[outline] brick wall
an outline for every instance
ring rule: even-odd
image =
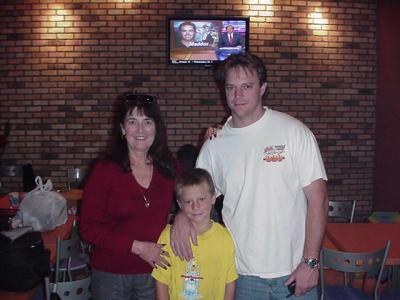
[[[219,122],[226,116],[219,93],[212,79],[212,70],[197,66],[172,66],[166,64],[166,15],[216,15],[251,16],[250,50],[264,59],[268,67],[269,92],[265,102],[272,108],[286,112],[298,118],[308,125],[317,136],[328,173],[330,199],[358,199],[357,211],[362,215],[367,214],[371,207],[373,186],[374,137],[376,87],[376,0],[336,1],[297,1],[293,0],[219,1],[204,4],[200,1],[94,1],[65,1],[20,0],[0,2],[0,35],[0,83],[1,91],[0,114],[2,123],[9,121],[11,125],[11,134],[2,159],[2,165],[22,165],[31,162],[36,173],[45,178],[51,178],[56,188],[66,188],[66,166],[84,166],[100,152],[104,150],[110,135],[112,125],[113,105],[118,94],[133,89],[157,95],[168,125],[170,147],[174,151],[184,143],[197,143],[205,127]],[[3,191],[21,188],[20,178],[3,177]]]

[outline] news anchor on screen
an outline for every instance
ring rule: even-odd
[[[243,38],[238,32],[234,32],[234,27],[231,25],[227,25],[226,28],[226,32],[221,34],[219,41],[219,46],[220,48],[229,47],[245,47],[245,43]]]

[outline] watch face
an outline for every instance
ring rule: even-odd
[[[318,268],[319,266],[319,260],[317,259],[305,259],[305,263],[311,268]]]
[[[314,259],[310,260],[309,260],[308,264],[310,267],[315,268],[318,266],[318,261]]]

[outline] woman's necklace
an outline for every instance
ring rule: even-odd
[[[148,208],[150,205],[150,203],[141,187],[139,183],[137,183],[139,191],[141,192],[143,199],[145,203],[145,207]]]
[[[132,174],[134,177],[134,179],[137,184],[137,186],[143,198],[145,207],[146,208],[150,207],[150,202],[147,198],[144,190],[140,184],[137,178],[137,177],[133,171]],[[150,182],[149,186],[150,186],[153,172],[153,168],[151,165],[150,176]],[[133,170],[132,166],[131,164],[131,169]]]

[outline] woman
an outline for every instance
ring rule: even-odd
[[[166,224],[168,213],[172,205],[174,184],[176,175],[176,164],[166,144],[166,130],[158,107],[152,96],[127,93],[119,108],[118,130],[120,134],[116,139],[114,148],[106,158],[96,163],[85,187],[82,204],[80,229],[82,238],[93,245],[91,254],[92,276],[92,290],[94,299],[154,299],[153,279],[149,276],[154,266],[166,267],[167,263],[164,257],[163,245],[156,244],[159,235]]]

